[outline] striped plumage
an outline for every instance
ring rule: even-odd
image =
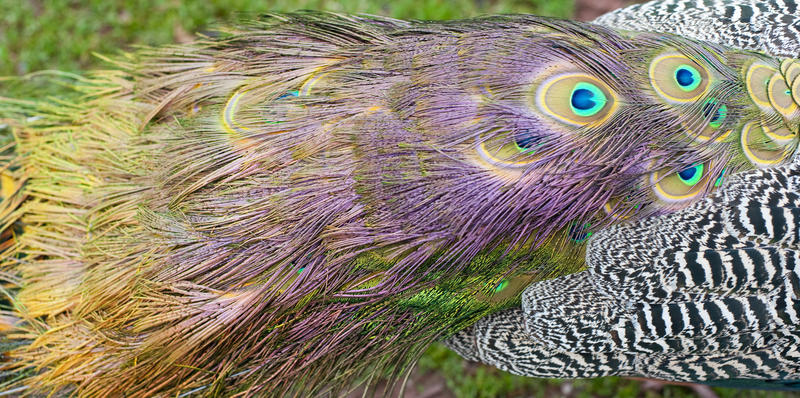
[[[448,341],[451,346],[468,358],[485,362],[517,374],[541,377],[594,377],[612,375],[643,376],[669,380],[715,382],[750,379],[749,387],[800,388],[800,267],[800,222],[800,168],[799,164],[733,176],[729,185],[718,193],[672,215],[652,218],[622,226],[613,226],[599,232],[587,243],[587,271],[532,284],[523,294],[522,308],[490,315]]]
[[[656,0],[613,11],[598,18],[594,22],[605,26],[632,31],[654,31],[672,33],[698,40],[723,44],[737,48],[758,51],[775,56],[798,58],[800,54],[800,25],[798,21],[800,6],[795,0],[708,0],[702,1],[680,0]]]
[[[75,98],[29,102],[1,99],[0,107],[17,143],[4,174],[2,221],[9,227],[1,265],[11,304],[3,312],[4,343],[22,345],[6,353],[13,388],[91,396],[173,396],[188,393],[231,395],[308,394],[379,376],[384,369],[400,373],[430,341],[451,334],[488,314],[516,305],[526,283],[581,270],[586,238],[606,226],[671,212],[688,206],[737,171],[783,163],[795,150],[800,111],[791,92],[800,63],[663,34],[621,32],[594,25],[526,16],[510,16],[446,22],[407,22],[380,18],[301,13],[266,17],[190,45],[144,50],[116,63],[116,69],[69,80],[79,93]]]
[[[522,308],[493,314],[453,337],[448,344],[467,358],[491,364],[518,374],[540,377],[594,377],[608,375],[631,375],[745,388],[800,389],[800,257],[798,250],[800,159],[790,166],[736,175],[721,191],[677,213],[600,231],[587,245],[587,271],[531,285],[523,294]],[[600,17],[596,22],[616,28],[656,30],[791,57],[799,56],[800,19],[794,1],[718,1],[698,2],[663,0],[629,7]]]

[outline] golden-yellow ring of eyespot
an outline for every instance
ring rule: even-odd
[[[693,102],[707,94],[711,86],[711,75],[705,67],[685,55],[677,53],[668,53],[657,57],[651,62],[648,71],[653,89],[664,99],[670,102],[677,103],[686,103]],[[708,81],[701,83],[703,90],[687,98],[679,98],[664,91],[663,87],[668,87],[668,84],[672,84],[672,80],[666,84],[658,79],[657,74],[657,68],[666,60],[674,59],[690,63],[699,68],[698,71],[702,70],[706,75]],[[673,76],[670,74],[670,78]]]
[[[787,153],[785,149],[781,152],[781,156],[777,157],[774,159],[764,159],[758,156],[752,149],[748,141],[753,131],[753,127],[760,127],[764,132],[764,127],[757,122],[752,121],[747,123],[743,126],[740,139],[741,141],[741,147],[747,159],[755,166],[761,168],[772,166],[781,163],[785,158]]]
[[[556,119],[566,124],[576,126],[594,126],[602,124],[610,118],[615,112],[619,105],[618,104],[616,93],[607,85],[590,74],[579,72],[569,72],[567,73],[557,74],[548,78],[541,83],[536,93],[536,103],[547,115]],[[601,118],[585,123],[581,123],[561,116],[547,105],[546,97],[552,98],[552,93],[548,97],[548,92],[551,86],[567,78],[584,78],[588,80],[593,84],[604,89],[611,97],[606,104],[610,103],[610,109],[604,110],[605,114]],[[568,102],[570,98],[567,94],[563,96]]]
[[[775,111],[770,102],[767,90],[769,79],[762,82],[755,81],[756,77],[754,75],[757,73],[762,73],[766,76],[773,76],[777,71],[777,69],[761,63],[754,63],[748,67],[745,78],[748,93],[752,101],[763,110],[771,112]],[[759,98],[759,94],[764,95],[764,98]]]
[[[703,167],[704,173],[700,178],[698,182],[692,186],[688,193],[681,195],[674,195],[667,192],[660,185],[662,179],[659,175],[659,171],[653,172],[650,176],[650,182],[653,187],[654,191],[659,198],[668,202],[681,202],[696,197],[701,190],[701,189],[694,190],[695,187],[701,187],[707,184],[707,179],[709,178],[710,172],[713,168],[713,164],[709,162]]]

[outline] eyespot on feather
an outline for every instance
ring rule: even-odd
[[[679,88],[684,91],[689,92],[693,91],[702,83],[702,78],[698,70],[690,65],[681,65],[676,69],[675,74],[675,80],[678,84]]]
[[[800,63],[793,59],[786,59],[781,65],[781,71],[786,82],[789,83],[793,82],[800,74]],[[784,64],[787,60],[788,62],[784,68]]]
[[[234,92],[228,99],[224,106],[220,115],[220,122],[223,129],[227,133],[233,145],[240,150],[248,150],[258,145],[257,141],[250,137],[250,133],[253,129],[253,126],[248,126],[246,121],[242,120],[239,116],[242,108],[250,105],[254,102],[259,100],[257,96],[252,98],[252,93],[247,89],[242,89]],[[298,91],[292,90],[277,98],[276,101],[288,98],[300,96]],[[260,120],[259,123],[264,124],[278,124],[282,121],[276,120]],[[277,131],[269,134],[277,134],[282,133],[285,131]]]
[[[676,171],[670,168],[666,168],[652,173],[650,178],[654,192],[658,198],[667,203],[678,203],[687,201],[693,199],[706,190],[708,183],[710,173],[712,168],[710,163],[697,163],[689,166],[681,170]]]
[[[780,145],[786,145],[792,142],[796,138],[796,134],[783,124],[780,124],[776,126],[770,126],[762,121],[761,125],[760,125],[764,132],[771,140]]]
[[[780,73],[774,73],[769,82],[767,89],[767,93],[770,105],[783,116],[789,118],[796,116],[795,114],[798,110],[798,106],[792,97],[790,89]]]
[[[749,66],[745,75],[745,82],[748,93],[752,101],[760,108],[767,111],[774,111],[770,102],[767,88],[772,77],[777,73],[776,69],[761,63],[754,63]]]
[[[747,123],[742,127],[742,131],[740,137],[742,150],[749,161],[755,166],[761,168],[772,166],[777,164],[784,160],[788,155],[788,148],[780,145],[770,138],[761,123],[753,121]]]
[[[667,53],[657,57],[650,63],[649,74],[651,84],[659,96],[670,103],[686,103],[696,101],[708,92],[711,81],[710,73],[707,68],[684,55],[675,53]]]
[[[690,131],[693,138],[701,142],[706,142],[714,138],[714,142],[722,142],[730,136],[731,130],[720,133],[719,129],[725,125],[725,122],[728,117],[728,107],[724,104],[719,104],[715,98],[709,98],[702,105],[701,110],[703,118],[708,121],[699,133],[692,132],[691,126],[686,126]]]
[[[584,242],[594,233],[590,231],[591,224],[589,223],[582,224],[576,223],[572,223],[569,229],[569,235],[571,242],[579,244]]]
[[[800,75],[797,75],[792,82],[790,89],[792,98],[797,105],[800,106]]]
[[[541,82],[536,90],[535,101],[536,107],[544,114],[565,124],[576,126],[599,125],[606,121],[616,110],[618,101],[617,96],[606,83],[588,74],[573,72],[553,76]]]
[[[780,63],[779,65],[779,69],[782,75],[786,75],[790,67],[793,63],[794,60],[791,58],[783,58]]]
[[[534,273],[524,273],[506,278],[493,284],[487,284],[486,290],[475,293],[475,299],[479,301],[493,303],[501,303],[512,299],[518,295],[533,281],[536,276]]]
[[[502,279],[495,288],[495,293],[497,293],[503,290],[508,286],[509,282],[509,280],[507,279]]]
[[[480,157],[485,161],[495,166],[508,167],[525,167],[537,160],[536,154],[546,145],[545,140],[545,136],[541,135],[536,132],[526,131],[518,131],[516,132],[503,132],[491,133],[491,136],[478,143],[476,149]]]
[[[679,180],[685,185],[689,186],[693,186],[697,184],[702,177],[704,168],[702,164],[694,165],[677,173]]]

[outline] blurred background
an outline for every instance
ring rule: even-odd
[[[130,49],[136,45],[153,45],[190,41],[195,32],[210,28],[214,23],[263,12],[306,9],[353,13],[368,13],[404,19],[457,19],[487,14],[508,13],[523,13],[590,20],[606,11],[634,2],[630,0],[390,0],[108,0],[0,0],[0,76],[18,75],[44,69],[76,71],[99,65],[100,61],[93,53],[112,55],[123,49]]]
[[[525,13],[556,17],[590,20],[605,12],[636,2],[631,0],[381,0],[186,0],[0,0],[0,77],[19,75],[46,69],[55,69],[74,72],[102,66],[103,61],[94,54],[114,55],[137,46],[191,41],[194,33],[212,28],[216,23],[269,11],[288,11],[302,9],[325,10],[350,13],[370,13],[404,19],[457,19],[487,14],[510,13]],[[440,345],[434,345],[419,362],[408,381],[405,396],[409,398],[524,397],[717,397],[764,397],[777,398],[800,397],[800,393],[791,393],[712,388],[702,386],[665,384],[649,380],[636,380],[614,377],[590,380],[543,380],[514,376],[490,367],[467,362]],[[30,93],[3,92],[4,96],[24,96]],[[361,393],[355,392],[352,397],[360,397]]]

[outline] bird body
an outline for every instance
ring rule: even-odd
[[[186,393],[259,395],[314,393],[404,369],[432,340],[450,335],[489,314],[514,306],[526,284],[582,270],[586,238],[603,227],[681,210],[722,184],[727,174],[786,163],[795,149],[800,121],[800,63],[666,34],[624,32],[589,24],[527,16],[509,16],[445,22],[414,22],[320,13],[270,15],[188,45],[143,50],[113,62],[114,69],[77,77],[54,76],[77,91],[70,99],[0,100],[0,111],[14,135],[13,154],[7,153],[0,215],[7,232],[1,264],[9,305],[3,312],[7,368],[16,372],[8,385],[87,396],[172,396]]]
[[[563,377],[640,376],[684,382],[700,382],[727,387],[800,390],[800,297],[797,293],[798,280],[797,217],[799,163],[788,166],[738,174],[722,191],[669,216],[650,218],[626,225],[615,225],[597,233],[587,249],[587,270],[530,285],[524,293],[521,307],[490,315],[446,341],[449,346],[467,358],[490,364],[513,373],[534,377]]]

